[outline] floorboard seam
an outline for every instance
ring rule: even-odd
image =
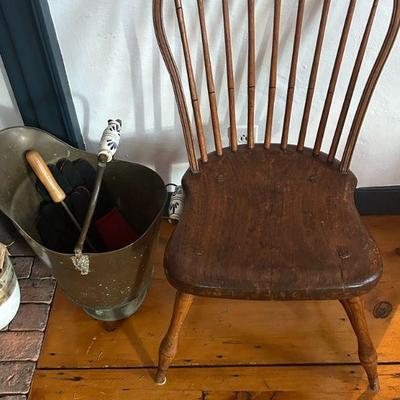
[[[280,367],[284,368],[309,367],[319,367],[354,366],[361,366],[361,364],[354,362],[355,363],[329,363],[297,364],[259,364],[255,365],[249,364],[240,364],[218,365],[177,365],[168,367],[171,369],[200,368],[271,368],[276,368]],[[41,371],[76,370],[94,370],[98,371],[105,370],[133,370],[156,369],[156,366],[108,366],[106,367],[37,367],[36,370]],[[377,365],[384,366],[395,366],[400,365],[400,361],[396,361],[394,362],[381,362]]]

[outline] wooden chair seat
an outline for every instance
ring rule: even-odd
[[[327,163],[324,156],[313,157],[310,149],[299,152],[291,145],[285,151],[274,145],[267,152],[261,144],[251,150],[241,145],[237,152],[225,151],[222,156],[211,154],[200,175],[188,172],[182,180],[187,198],[182,218],[168,246],[165,258],[166,273],[171,284],[182,292],[198,295],[229,298],[286,300],[299,299],[334,299],[358,296],[368,291],[378,280],[383,270],[378,248],[361,221],[354,204],[354,190],[357,178],[351,173],[338,175],[336,163]]]

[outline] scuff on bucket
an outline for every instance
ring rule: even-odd
[[[81,275],[87,275],[90,271],[89,267],[90,265],[89,256],[84,254],[81,253],[83,252],[76,252],[74,256],[71,257],[72,262],[76,270],[80,271]]]

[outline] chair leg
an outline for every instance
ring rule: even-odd
[[[163,385],[166,381],[166,374],[169,367],[176,354],[177,350],[178,338],[180,330],[191,306],[194,296],[189,294],[182,293],[178,291],[176,295],[173,313],[169,328],[164,338],[161,343],[159,351],[159,360],[158,369],[156,377],[156,384]]]
[[[358,340],[358,352],[360,361],[367,374],[370,388],[375,391],[379,391],[379,382],[377,370],[377,354],[370,337],[364,311],[364,307],[363,303],[359,297],[354,297],[356,298],[340,300],[348,316]]]

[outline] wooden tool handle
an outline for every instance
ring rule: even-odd
[[[64,192],[55,179],[44,160],[38,152],[34,150],[29,150],[26,154],[26,159],[29,164],[37,177],[45,187],[54,203],[58,203],[62,202],[66,196]]]

